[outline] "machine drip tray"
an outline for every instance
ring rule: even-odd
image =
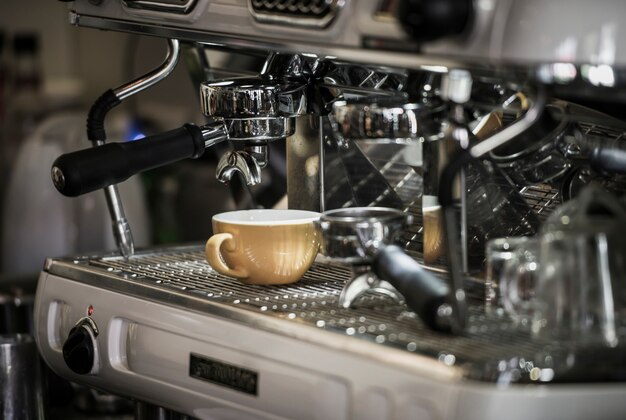
[[[380,352],[379,360],[399,358],[410,365],[413,354],[416,360],[426,357],[466,379],[486,382],[507,383],[543,383],[563,380],[571,382],[623,381],[625,368],[619,349],[611,349],[599,358],[597,351],[577,350],[554,342],[540,341],[532,337],[529,326],[515,325],[500,309],[487,310],[483,304],[470,304],[466,333],[461,336],[453,336],[431,331],[405,306],[383,296],[374,294],[364,296],[356,309],[339,308],[338,298],[345,281],[352,276],[349,268],[318,260],[299,283],[279,286],[263,286],[247,285],[217,273],[208,265],[200,245],[141,251],[128,260],[112,255],[57,259],[49,259],[46,264],[46,272],[74,281],[179,308],[203,313],[286,336],[301,339],[314,329],[323,334],[316,334],[315,344],[337,347],[331,343],[341,338],[350,340],[350,346],[343,346],[347,352],[360,346],[375,346]],[[584,354],[596,354],[589,361]],[[582,364],[571,363],[573,357]]]

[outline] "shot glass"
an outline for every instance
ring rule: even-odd
[[[532,323],[532,333],[536,337],[570,343],[574,345],[615,347],[618,345],[619,331],[626,326],[626,294],[621,280],[626,269],[626,248],[623,237],[625,232],[622,228],[621,232],[592,233],[578,232],[551,232],[543,235],[541,251],[542,269],[536,289],[537,298]]]
[[[493,239],[487,242],[485,253],[486,254],[485,297],[486,307],[490,309],[502,307],[502,301],[500,288],[506,262],[511,259],[513,255],[518,249],[529,241],[530,237],[509,237]]]
[[[541,239],[533,237],[523,241],[503,264],[500,280],[500,295],[503,308],[515,323],[525,327],[530,326],[536,306],[536,292],[539,279],[542,274],[542,267],[540,263],[541,253]]]

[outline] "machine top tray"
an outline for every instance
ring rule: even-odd
[[[575,348],[532,338],[528,326],[516,325],[500,310],[486,308],[481,304],[471,304],[466,331],[462,336],[453,336],[431,331],[405,306],[380,295],[366,295],[355,310],[339,308],[338,298],[344,283],[351,275],[349,268],[318,260],[300,281],[294,284],[277,286],[261,286],[247,285],[217,273],[208,264],[199,245],[172,248],[144,250],[127,260],[117,255],[106,255],[48,260],[45,268],[47,272],[79,282],[177,307],[209,314],[288,336],[306,337],[313,329],[323,332],[324,341],[315,340],[315,344],[332,346],[341,337],[352,341],[347,351],[356,347],[375,346],[379,361],[401,359],[403,363],[411,363],[411,357],[397,358],[399,351],[406,355],[415,354],[434,359],[465,379],[501,383],[535,383],[556,382],[623,381],[626,368],[621,349],[605,349]]]

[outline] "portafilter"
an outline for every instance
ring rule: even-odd
[[[426,270],[412,258],[397,244],[403,231],[410,223],[410,216],[397,209],[381,207],[353,207],[325,211],[316,223],[321,233],[321,253],[335,261],[352,265],[353,276],[346,284],[340,295],[340,305],[345,308],[353,306],[360,297],[369,292],[380,293],[405,302],[410,309],[417,313],[426,325],[435,330],[449,332],[451,328],[450,319],[452,312],[451,306],[447,303],[449,288],[443,280]]]

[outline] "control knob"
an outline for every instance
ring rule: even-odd
[[[78,374],[91,374],[96,373],[98,364],[97,361],[97,347],[96,338],[98,334],[98,330],[94,321],[90,318],[86,317],[81,319],[70,331],[62,349],[63,357],[68,367],[74,372]]]
[[[472,19],[473,11],[473,0],[401,0],[398,5],[397,16],[405,31],[414,39],[420,42],[436,40],[448,36],[457,35],[465,31]]]

